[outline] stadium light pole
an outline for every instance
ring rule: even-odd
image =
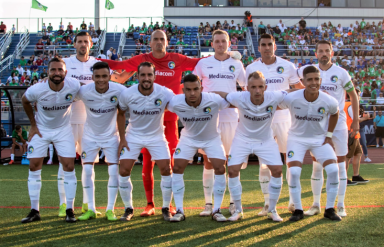
[[[94,18],[95,18],[94,22],[95,30],[98,30],[99,26],[100,16],[100,0],[95,0],[95,7]]]

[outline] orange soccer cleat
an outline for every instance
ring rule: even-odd
[[[173,204],[170,204],[169,209],[169,210],[173,217],[176,213],[176,208],[171,205]]]
[[[14,160],[12,160],[7,164],[13,164],[14,162]]]
[[[155,207],[153,203],[148,203],[145,209],[144,210],[140,215],[142,217],[147,217],[155,214]]]

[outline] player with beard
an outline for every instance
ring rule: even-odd
[[[51,142],[55,145],[64,173],[64,188],[67,202],[66,209],[66,222],[77,222],[73,210],[77,184],[77,180],[74,167],[74,160],[76,155],[74,139],[70,124],[71,106],[80,88],[80,84],[78,80],[66,76],[67,72],[65,62],[61,59],[57,58],[53,58],[48,64],[49,77],[48,82],[40,83],[34,85],[27,89],[22,98],[22,104],[31,124],[31,128],[29,132],[28,158],[30,161],[30,167],[28,181],[28,189],[31,202],[31,211],[26,218],[22,218],[22,223],[28,223],[33,221],[40,220],[39,207],[39,200],[41,188],[41,171],[44,159],[47,155],[47,149]],[[36,101],[36,116],[34,116],[32,105]]]

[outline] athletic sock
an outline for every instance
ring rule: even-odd
[[[132,196],[132,191],[133,189],[131,181],[130,176],[123,177],[119,175],[119,189],[120,195],[125,206],[125,210],[126,208],[130,208],[133,209]]]
[[[288,169],[290,169],[289,188],[295,208],[295,209],[299,210],[303,210],[301,200],[301,188],[300,179],[302,168],[300,167],[292,167]]]
[[[74,203],[76,194],[77,184],[77,179],[75,174],[75,170],[74,170],[70,172],[64,171],[64,186],[67,204],[66,210],[67,209],[74,209]]]
[[[118,182],[119,168],[117,164],[113,164],[113,165],[108,166],[108,172],[109,176],[108,185],[108,198],[107,211],[110,210],[114,210],[114,208],[118,192]]]
[[[324,180],[323,171],[323,167],[319,162],[315,161],[313,161],[313,169],[311,179],[311,185],[313,196],[313,206],[318,206],[320,209],[320,205],[321,193]]]
[[[14,154],[11,154],[11,160],[14,161]]]
[[[143,164],[142,171],[142,177],[146,196],[147,202],[148,203],[154,203],[154,181],[153,170],[155,162],[151,161],[152,158],[148,151],[144,152],[142,152],[143,159],[142,164]]]
[[[344,162],[340,162],[339,164],[338,162],[339,172],[339,185],[338,196],[338,200],[337,207],[345,207],[344,202],[347,186],[347,180],[346,163]]]
[[[228,186],[232,199],[233,197],[233,202],[235,205],[236,210],[241,212],[243,211],[242,206],[241,199],[242,191],[242,187],[239,176],[232,178],[228,178]]]
[[[183,206],[183,201],[185,190],[185,186],[183,176],[185,174],[175,174],[175,172],[172,176],[172,190],[175,203],[176,207],[176,211],[180,211],[179,210],[183,213],[184,213]]]
[[[289,183],[289,178],[290,174],[289,169],[287,164],[286,166],[286,180],[288,185]],[[289,194],[289,205],[293,204],[292,196],[291,195],[289,191],[288,190]]]
[[[327,196],[326,209],[333,208],[334,208],[335,203],[339,187],[339,169],[337,164],[333,163],[328,165],[324,168],[327,174],[327,179],[326,186]]]
[[[87,196],[88,200],[88,209],[94,211],[92,212],[96,212],[95,203],[95,189],[93,177],[93,173],[94,167],[93,165],[86,164],[84,165],[83,166],[83,171],[85,175],[84,178],[84,186],[83,188]]]
[[[58,175],[58,191],[60,200],[60,204],[61,206],[64,202],[66,205],[66,199],[64,185],[64,173],[63,166],[60,162],[59,164]]]
[[[203,181],[204,193],[205,201],[206,205],[208,203],[212,204],[213,185],[214,183],[214,169],[208,169],[204,168],[203,173]]]
[[[262,192],[264,196],[265,204],[266,205],[270,204],[269,203],[269,195],[268,186],[270,179],[271,176],[269,168],[265,164],[261,164],[259,168],[259,180]]]
[[[163,200],[163,208],[169,208],[172,197],[172,176],[170,175],[168,176],[161,176],[161,188]]]
[[[52,161],[53,157],[53,152],[54,152],[53,148],[53,144],[49,144],[49,160]]]
[[[282,184],[283,182],[282,177],[275,177],[271,176],[271,179],[269,185],[269,192],[270,196],[269,203],[269,207],[268,211],[270,212],[276,210],[276,205],[278,201],[281,192]]]
[[[35,210],[39,211],[39,200],[42,183],[41,182],[41,170],[36,170],[38,171],[29,171],[28,182],[28,190],[31,203],[31,209],[35,209]]]
[[[213,212],[215,212],[221,208],[221,206],[226,188],[226,178],[225,174],[221,175],[216,175],[215,173],[215,178],[213,187],[214,201],[214,205]]]
[[[86,191],[85,186],[86,188],[85,179],[86,179],[85,176],[84,165],[82,165],[81,181],[82,182],[83,194],[83,204],[87,204],[89,202]]]

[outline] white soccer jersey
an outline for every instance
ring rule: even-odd
[[[273,137],[271,126],[273,117],[276,111],[277,107],[282,101],[287,94],[287,91],[264,92],[264,102],[260,105],[254,105],[251,101],[249,91],[241,92],[232,93],[228,94],[226,98],[230,103],[238,108],[239,112],[240,119],[239,124],[236,130],[236,135],[247,141],[264,141],[268,139]]]
[[[80,88],[80,84],[79,81],[73,78],[66,77],[64,80],[64,86],[61,90],[57,92],[52,90],[49,85],[48,81],[44,83],[38,83],[28,88],[25,94],[26,98],[32,103],[37,101],[37,110],[35,114],[35,118],[38,129],[56,129],[70,124],[71,107],[72,103],[76,96]]]
[[[329,116],[336,114],[339,109],[337,101],[331,96],[325,93],[320,91],[317,99],[313,102],[309,102],[305,99],[304,94],[305,89],[301,89],[291,93],[286,96],[283,101],[279,106],[283,109],[289,109],[291,116],[291,122],[292,124],[289,130],[288,135],[296,136],[300,138],[304,137],[305,138],[315,138],[319,139],[324,138],[327,131]]]
[[[312,65],[319,68],[320,74],[322,80],[321,84],[320,89],[326,91],[338,101],[340,111],[339,116],[338,122],[336,126],[335,130],[343,130],[348,129],[346,122],[346,115],[344,111],[345,99],[345,91],[350,92],[354,90],[354,87],[350,76],[346,70],[333,64],[328,70],[324,71],[320,69],[319,64]],[[297,70],[298,75],[303,79],[303,71],[306,66],[304,66]]]
[[[256,61],[246,67],[246,78],[248,78],[250,74],[256,71],[262,72],[266,80],[267,87],[267,91],[282,91],[290,89],[290,85],[296,84],[300,82],[300,78],[298,76],[296,72],[296,68],[294,64],[286,60],[276,56],[276,62],[270,65],[267,65],[260,60]],[[280,110],[276,112],[273,121],[273,123],[289,121],[289,110]]]
[[[236,80],[240,86],[245,86],[246,82],[245,73],[243,65],[241,61],[233,59],[231,57],[223,61],[217,60],[214,56],[210,56],[210,57],[200,60],[197,64],[194,70],[193,74],[198,75],[202,81],[203,91],[206,92],[219,91],[229,93],[237,91]],[[231,109],[222,110],[219,114],[219,122],[238,122],[238,114],[236,109],[231,108]]]
[[[174,93],[169,89],[155,83],[153,84],[154,90],[149,96],[145,96],[140,93],[137,84],[126,89],[120,94],[119,107],[123,110],[129,110],[130,115],[129,120],[129,124],[126,130],[126,136],[128,143],[131,138],[137,141],[153,139],[164,138],[164,134],[163,117],[165,108],[174,95]]]
[[[181,136],[190,138],[194,140],[203,141],[208,141],[213,139],[219,136],[218,125],[219,111],[225,109],[229,107],[229,103],[219,95],[214,93],[210,93],[202,92],[202,99],[200,105],[195,108],[186,104],[185,94],[176,95],[170,102],[168,106],[168,110],[177,114],[182,123],[184,127],[181,132]]]
[[[84,135],[94,140],[101,141],[105,138],[109,138],[117,133],[116,122],[117,111],[118,101],[120,97],[121,92],[127,88],[119,84],[113,82],[109,82],[109,89],[104,93],[100,93],[96,91],[95,87],[95,83],[91,83],[87,85],[81,87],[77,96],[76,99],[82,100],[85,106],[87,115],[86,120],[84,127]]]

